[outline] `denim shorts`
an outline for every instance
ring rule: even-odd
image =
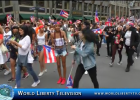
[[[56,49],[55,50],[55,54],[56,58],[58,56],[66,56],[67,54],[67,52],[65,47],[62,48]]]
[[[40,52],[43,50],[43,45],[38,45],[37,47],[37,51]]]

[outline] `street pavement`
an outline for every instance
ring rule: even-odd
[[[127,62],[127,58],[125,52],[125,48],[123,51],[122,65],[118,66],[117,63],[119,60],[118,55],[117,53],[113,68],[109,66],[109,64],[111,61],[111,59],[106,57],[107,53],[107,51],[105,45],[105,43],[100,50],[100,52],[101,56],[96,56],[97,68],[97,76],[100,88],[140,88],[140,58],[136,60],[136,58],[134,64],[131,68],[130,72],[125,72],[125,70]],[[59,79],[58,75],[57,68],[56,64],[46,64],[47,72],[41,77],[38,78],[42,81],[41,82],[36,88],[66,88],[66,86],[57,84],[58,79]],[[79,88],[94,88],[94,87],[89,76],[84,74],[82,78],[79,83]],[[4,76],[4,71],[2,72],[0,72],[0,84],[8,84],[14,87],[15,83],[15,82],[8,83],[8,80],[11,76],[11,74]],[[73,53],[69,46],[68,49],[69,54],[67,57],[67,63],[66,61],[67,69],[67,77],[68,77],[71,67],[72,57],[73,59]],[[22,79],[21,82],[21,88],[32,88],[31,85],[33,82],[33,80],[31,76],[30,76],[26,79]],[[38,75],[40,71],[40,69],[38,61],[36,61],[33,63],[33,67],[35,71],[37,74]],[[75,73],[77,66],[78,65],[75,65],[72,72],[72,77],[74,78]]]

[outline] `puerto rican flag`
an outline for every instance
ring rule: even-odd
[[[41,20],[39,20],[42,25],[44,25],[44,22]]]
[[[32,22],[34,22],[35,18],[34,16],[30,16],[31,23]]]
[[[7,25],[8,25],[12,17],[12,15],[11,14],[7,14]]]
[[[95,22],[98,23],[99,23],[99,20],[97,10],[95,13]]]
[[[82,22],[79,20],[77,20],[76,23],[80,24]]]
[[[102,30],[98,28],[99,29],[93,29],[92,31],[95,33],[102,34],[103,31]]]
[[[66,87],[67,88],[73,88],[73,79],[71,75],[70,74],[67,80]]]
[[[68,12],[67,12],[63,10],[61,10],[60,15],[61,16],[67,18],[68,18],[68,14],[69,16]]]
[[[55,53],[54,49],[53,49],[49,46],[44,45],[43,47],[44,53],[44,57],[45,63],[56,63],[56,60]]]

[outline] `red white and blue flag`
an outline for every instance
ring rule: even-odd
[[[109,17],[106,23],[105,21],[105,25],[108,26],[112,26],[111,21],[111,19]]]
[[[44,25],[44,22],[41,20],[39,20],[42,25]]]
[[[97,10],[95,13],[95,22],[98,23],[99,23],[99,20]]]
[[[102,34],[103,31],[99,28],[97,29],[96,29],[91,30],[95,33]]]
[[[70,74],[67,80],[66,87],[67,88],[73,88],[73,79],[71,75]]]
[[[32,22],[34,22],[35,21],[35,17],[34,16],[30,16],[31,23]]]
[[[77,20],[76,23],[80,24],[82,22],[79,20]]]
[[[60,15],[61,16],[67,18],[68,18],[68,14],[69,16],[68,12],[67,12],[63,10],[61,10]]]
[[[12,17],[12,15],[11,14],[7,14],[7,25],[8,25]]]
[[[44,45],[43,47],[44,53],[44,57],[45,63],[56,63],[56,60],[55,53],[54,49],[53,49],[49,46]]]

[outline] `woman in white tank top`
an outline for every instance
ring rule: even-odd
[[[43,44],[44,46],[47,40],[47,35],[44,31],[44,26],[42,25],[40,26],[39,27],[39,33],[37,34],[37,38],[38,44],[37,49],[39,58],[40,60],[40,54],[43,49]],[[47,69],[45,69],[45,63],[44,62],[40,62],[39,60],[41,72],[40,71],[39,76],[41,76],[45,73],[43,72],[47,72]]]

